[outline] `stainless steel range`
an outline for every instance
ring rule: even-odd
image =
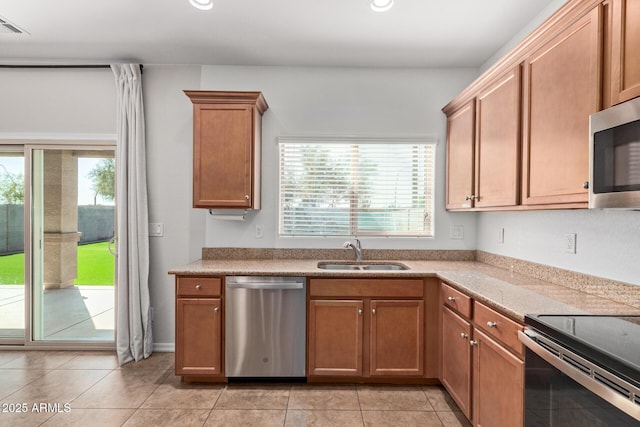
[[[553,315],[525,316],[526,331],[520,333],[520,340],[526,345],[525,364],[525,426],[640,426],[640,316]]]

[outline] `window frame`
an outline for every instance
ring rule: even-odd
[[[277,205],[278,237],[283,239],[336,238],[356,236],[395,238],[408,238],[431,239],[435,238],[436,227],[435,220],[437,193],[436,178],[437,174],[438,138],[430,135],[407,137],[387,136],[280,136],[275,139],[278,146],[277,163],[278,194]],[[362,144],[383,144],[428,145],[432,146],[431,161],[429,177],[425,177],[425,183],[431,182],[431,188],[430,207],[428,213],[431,218],[430,233],[420,233],[413,231],[402,232],[396,231],[368,231],[361,229],[354,229],[353,217],[356,212],[350,208],[349,213],[349,234],[321,234],[283,234],[282,185],[283,174],[281,168],[282,144],[293,144],[312,144],[317,145],[328,144],[343,144],[347,145]],[[358,202],[355,198],[351,203],[352,207],[354,201]]]

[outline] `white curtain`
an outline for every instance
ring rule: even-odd
[[[145,132],[141,72],[138,64],[112,64],[111,68],[114,74],[117,90],[117,147],[116,151],[117,239],[117,283],[118,289],[116,342],[118,358],[121,365],[134,360],[137,361],[150,356],[152,352],[152,336],[149,289],[148,284],[149,259],[148,218],[145,149]]]

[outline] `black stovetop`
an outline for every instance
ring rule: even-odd
[[[567,347],[590,361],[640,387],[640,315],[619,316],[597,315],[526,315],[525,323],[563,346]]]

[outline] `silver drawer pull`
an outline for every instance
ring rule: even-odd
[[[477,345],[478,343],[478,342],[474,340],[470,340],[472,341],[469,341],[470,346],[472,346],[472,347]]]
[[[214,310],[215,313],[218,313],[219,311],[219,307],[215,307]]]
[[[358,315],[362,315],[363,312],[362,309],[358,309]]]
[[[467,334],[463,332],[463,333],[460,334],[460,338],[462,339],[466,339],[468,338],[468,334]]]
[[[376,313],[376,309],[374,309],[376,308],[372,309],[372,314],[375,315]]]
[[[452,302],[453,302],[457,299],[454,297],[449,296],[447,299],[447,301]]]
[[[201,285],[199,284],[198,283],[195,287],[196,290],[200,290],[201,289]]]
[[[492,322],[490,321],[488,322],[487,323],[487,327],[491,328],[495,328],[497,327],[497,323],[496,322]]]

